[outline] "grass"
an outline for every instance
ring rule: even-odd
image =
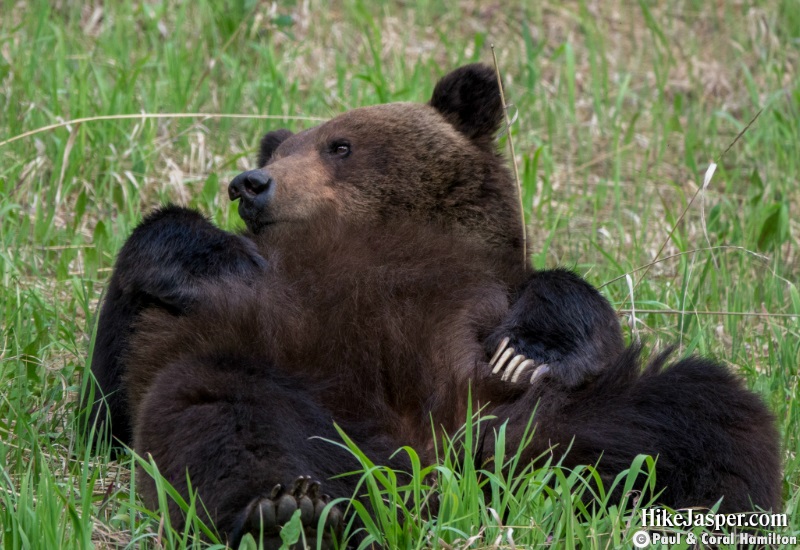
[[[0,537],[3,548],[166,547],[203,546],[182,533],[174,534],[136,501],[131,456],[115,461],[90,454],[76,436],[77,397],[87,365],[96,309],[117,251],[143,213],[168,200],[199,208],[228,230],[242,225],[223,190],[234,173],[251,166],[258,137],[274,127],[300,128],[312,124],[294,117],[328,117],[353,107],[389,101],[426,101],[438,76],[461,63],[491,60],[490,43],[496,46],[514,121],[512,125],[536,267],[571,266],[599,287],[626,317],[632,336],[646,338],[650,347],[677,341],[683,351],[713,355],[731,366],[772,406],[781,427],[785,454],[784,499],[790,525],[783,534],[800,534],[800,410],[797,397],[800,359],[800,228],[796,218],[800,202],[800,16],[793,0],[747,0],[729,2],[622,0],[603,2],[446,3],[434,0],[318,2],[132,2],[94,3],[3,0],[0,4],[0,274]],[[612,506],[590,511],[581,506],[581,477],[553,466],[521,474],[527,485],[494,477],[493,502],[481,505],[473,497],[478,478],[444,459],[437,469],[440,497],[456,502],[434,527],[412,509],[396,517],[397,507],[370,534],[406,547],[512,547],[517,544],[607,548],[627,544],[638,520]],[[62,121],[119,114],[198,113],[252,115],[234,119],[209,117],[108,119],[71,124],[6,142],[27,132]],[[382,487],[403,502],[423,487],[404,488],[379,468],[364,483],[376,496]],[[711,182],[682,217],[710,162],[719,165]],[[760,111],[760,116],[729,150],[736,137]],[[520,518],[511,533],[503,517]],[[658,260],[640,282],[642,267]],[[260,115],[283,116],[285,120],[259,120]],[[624,275],[639,283],[632,293]]]

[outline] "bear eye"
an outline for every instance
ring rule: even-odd
[[[341,158],[345,158],[350,155],[351,151],[351,147],[349,143],[345,141],[336,141],[331,144],[330,149],[331,154],[337,157]]]

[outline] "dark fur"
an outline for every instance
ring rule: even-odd
[[[247,280],[266,266],[250,240],[220,231],[212,226],[197,212],[169,206],[151,215],[138,226],[121,250],[100,312],[99,325],[92,360],[92,371],[102,393],[95,401],[89,421],[101,428],[110,420],[109,432],[116,440],[128,444],[132,439],[132,427],[128,409],[126,390],[121,387],[125,369],[120,360],[134,334],[134,323],[143,310],[154,307],[162,308],[178,316],[200,298],[197,292],[199,281],[215,281],[225,277]]]
[[[263,136],[260,142],[257,164],[258,168],[264,167],[270,159],[275,149],[284,141],[293,135],[292,132],[286,129],[280,129],[275,131],[269,132]]]
[[[605,299],[588,283],[573,273],[562,269],[534,272],[520,288],[506,317],[486,341],[485,350],[490,357],[505,336],[510,337],[510,345],[520,354],[549,365],[552,375],[557,376],[568,388],[576,387],[595,375],[617,357],[625,347],[616,314]]]
[[[227,234],[188,210],[170,207],[146,217],[122,249],[101,315],[92,370],[108,402],[115,436],[128,443],[132,424],[136,451],[152,454],[163,473],[184,492],[186,469],[221,533],[238,538],[254,501],[299,475],[315,476],[333,496],[351,496],[356,479],[330,477],[355,466],[350,456],[310,436],[336,437],[331,424],[336,420],[374,459],[384,461],[400,445],[414,445],[426,460],[432,460],[431,415],[437,429],[451,434],[465,419],[468,391],[501,422],[508,420],[510,444],[517,444],[537,402],[537,434],[527,456],[534,458],[555,444],[559,454],[575,439],[566,464],[596,464],[610,480],[639,453],[658,455],[658,478],[665,504],[707,506],[724,496],[723,511],[780,508],[779,450],[773,419],[760,401],[718,364],[690,357],[664,369],[658,361],[641,373],[636,350],[624,351],[620,329],[612,308],[589,284],[568,271],[530,272],[522,263],[521,233],[512,179],[490,142],[503,115],[491,69],[470,65],[446,76],[437,86],[430,105],[401,104],[357,109],[304,133],[272,132],[263,138],[259,161],[266,186],[256,194],[241,186],[236,193],[249,233],[243,236]],[[486,362],[505,335],[516,350],[552,368],[536,385],[499,381]],[[156,505],[153,484],[141,484],[146,503]],[[94,413],[105,420],[101,404]]]
[[[588,384],[568,390],[555,379],[545,380],[541,385],[525,389],[525,393],[515,401],[500,406],[492,411],[498,418],[488,427],[481,458],[490,458],[493,446],[491,430],[508,420],[508,439],[519,442],[530,414],[530,402],[538,402],[535,437],[525,453],[529,458],[552,454],[557,460],[570,447],[563,464],[568,467],[597,463],[605,486],[609,487],[617,474],[628,468],[637,454],[649,454],[656,458],[657,491],[663,491],[658,500],[674,509],[690,507],[709,508],[724,496],[719,513],[749,511],[757,507],[779,511],[781,503],[779,443],[773,417],[758,398],[724,367],[707,359],[689,357],[666,367],[667,353],[655,358],[642,372],[638,348],[630,347]]]
[[[490,148],[488,141],[492,139],[499,129],[503,117],[500,94],[494,69],[484,65],[468,65],[455,70],[440,80],[435,87],[430,102],[432,106],[442,113],[446,120],[461,132],[473,140],[484,142]]]

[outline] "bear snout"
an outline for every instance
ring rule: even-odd
[[[271,222],[269,209],[269,205],[275,192],[275,182],[269,173],[265,170],[252,170],[241,173],[232,180],[228,187],[229,197],[233,202],[240,198],[239,213],[251,231],[258,232],[264,226]]]
[[[242,173],[235,177],[229,185],[229,196],[232,201],[242,198],[244,200],[252,199],[263,193],[268,193],[274,183],[271,177],[262,170],[251,170]]]

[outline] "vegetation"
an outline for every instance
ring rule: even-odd
[[[800,408],[797,401],[800,358],[800,228],[796,218],[800,202],[800,13],[794,0],[678,1],[461,2],[344,0],[179,2],[2,0],[0,4],[0,477],[0,544],[3,548],[206,547],[190,533],[173,533],[158,514],[143,510],[135,495],[134,457],[94,456],[78,438],[78,397],[89,359],[96,310],[119,247],[143,214],[166,200],[199,208],[225,229],[243,225],[224,191],[229,178],[252,164],[259,135],[277,127],[301,128],[353,107],[383,102],[427,100],[437,78],[460,63],[490,60],[493,42],[504,76],[535,266],[570,266],[599,286],[626,319],[632,339],[646,339],[649,350],[676,341],[682,353],[710,354],[730,365],[769,402],[781,426],[785,451],[785,509],[790,525],[780,534],[800,536]],[[592,469],[573,473],[551,465],[534,471],[520,463],[514,478],[454,465],[445,446],[434,471],[421,464],[411,486],[398,486],[391,473],[365,462],[375,507],[385,502],[368,533],[392,547],[512,548],[516,545],[607,548],[627,545],[641,520],[634,511],[603,504],[587,509],[580,498]],[[436,523],[418,509],[432,478],[443,510]],[[477,483],[492,483],[492,498],[483,503]],[[707,186],[703,182],[711,162],[718,166]],[[643,458],[633,466],[647,470],[652,461]]]

